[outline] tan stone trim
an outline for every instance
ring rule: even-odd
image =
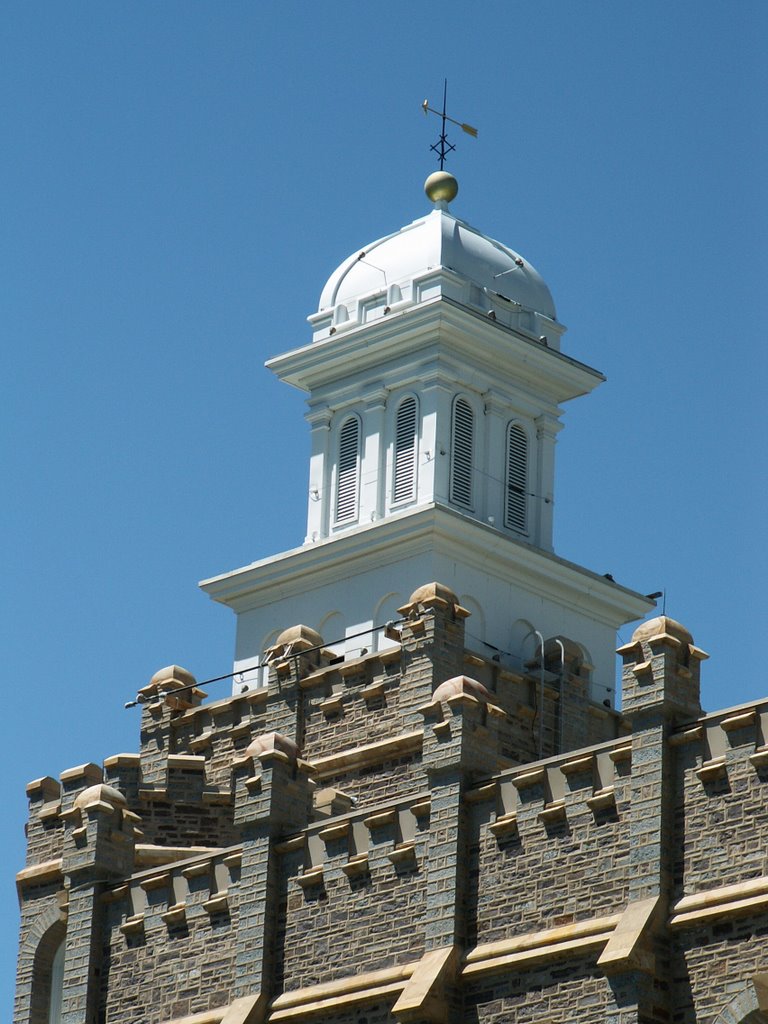
[[[632,748],[631,743],[612,750],[608,751],[608,755],[613,762],[616,763],[631,760],[632,754]]]
[[[364,656],[362,657],[348,660],[338,664],[335,666],[341,677],[348,677],[362,672],[367,669],[367,665],[369,661],[369,657]]]
[[[518,790],[539,784],[543,782],[546,776],[545,768],[538,766],[536,768],[522,772],[521,774],[512,776],[511,780],[513,784]]]
[[[477,787],[467,790],[464,795],[464,801],[470,803],[488,801],[494,799],[496,794],[497,783],[494,781],[489,783],[485,783]]]
[[[266,1003],[260,994],[238,998],[226,1006],[164,1021],[163,1024],[261,1024],[265,1017]]]
[[[85,779],[90,778],[97,780],[101,780],[103,776],[102,768],[94,763],[86,763],[81,765],[70,768],[60,773],[60,781],[65,782],[81,778]]]
[[[680,732],[675,733],[670,736],[670,745],[675,746],[681,745],[701,739],[704,731],[702,725],[697,725],[692,727],[689,727]]]
[[[626,656],[636,652],[640,654],[641,648],[639,641],[632,641],[617,648],[616,653],[621,656]]]
[[[382,664],[390,664],[398,660],[402,657],[402,646],[400,643],[395,646],[389,647],[377,652],[378,658]]]
[[[653,962],[649,952],[643,948],[643,940],[651,925],[660,905],[660,897],[656,896],[644,900],[632,902],[626,907],[602,954],[598,960],[598,966],[608,969],[626,969],[630,967],[653,970]]]
[[[60,783],[55,779],[49,776],[45,776],[31,781],[26,785],[26,793],[29,798],[43,798],[50,799],[55,795],[56,800],[60,800],[61,790]]]
[[[185,769],[199,771],[205,769],[206,762],[206,758],[202,755],[169,754],[167,758],[167,764],[169,768]]]
[[[756,708],[752,708],[742,714],[732,715],[720,721],[720,726],[724,731],[728,732],[743,728],[753,724],[756,718]]]
[[[293,1020],[343,1008],[349,1005],[359,1005],[396,994],[400,994],[418,966],[418,962],[362,974],[315,986],[286,993],[277,997],[271,1004],[269,1016],[270,1024],[282,1020]]]
[[[689,721],[678,726],[674,735],[679,735],[693,729],[699,729],[706,724],[719,724],[723,721],[753,711],[757,713],[763,710],[768,710],[768,701],[764,698],[759,700],[744,703],[719,710]]]
[[[401,994],[392,1009],[393,1015],[401,1021],[441,1021],[447,1019],[445,1000],[440,995],[445,982],[454,977],[458,960],[458,952],[454,945],[426,952],[417,965],[411,977],[406,983]]]
[[[560,770],[566,775],[575,774],[591,771],[593,766],[594,760],[593,754],[591,752],[585,756],[576,758],[572,760],[567,761],[560,766]]]
[[[290,852],[297,849],[303,848],[306,842],[306,833],[301,833],[282,841],[276,842],[274,846],[275,851],[281,854]]]
[[[470,665],[474,667],[483,667],[487,664],[486,659],[467,650],[465,650],[463,660],[465,665]]]
[[[683,641],[679,638],[664,631],[662,631],[649,637],[645,637],[644,640],[648,645],[653,645],[657,643],[666,643],[674,647],[683,647]]]
[[[768,907],[768,875],[762,877],[684,897],[674,905],[669,922],[670,928],[680,928],[697,923],[705,923],[712,919],[724,916],[748,914],[761,911]]]
[[[383,665],[399,660],[402,654],[402,646],[398,645],[381,651],[375,651],[363,656],[347,661],[339,662],[319,667],[299,679],[299,684],[302,689],[313,688],[337,672],[340,676],[352,675],[379,663]]]
[[[371,701],[379,699],[384,695],[386,684],[386,679],[383,678],[375,680],[369,685],[360,690],[359,695],[366,701]]]
[[[622,917],[621,913],[513,937],[477,946],[467,954],[461,976],[466,976],[527,966],[572,953],[597,948],[606,944]]]
[[[58,858],[27,867],[18,872],[16,876],[16,883],[19,888],[24,888],[62,879],[62,859]]]
[[[138,767],[140,764],[140,754],[136,753],[119,753],[105,758],[103,763],[105,768],[123,767]]]
[[[345,837],[349,831],[349,820],[343,820],[327,827],[323,829],[318,833],[321,839],[326,843],[338,839]]]
[[[301,677],[298,683],[302,689],[310,689],[337,673],[340,665],[337,663],[318,667],[311,672]]]
[[[219,1024],[223,1021],[224,1015],[227,1011],[227,1007],[222,1007],[217,1009],[177,1018],[163,1022],[163,1024]]]
[[[703,781],[707,781],[725,774],[727,769],[726,760],[726,756],[722,756],[706,761],[702,762],[701,766],[694,772],[699,779]]]
[[[385,761],[393,757],[420,752],[423,744],[423,732],[420,730],[365,745],[347,749],[313,761],[312,765],[316,774],[320,779],[332,776],[346,769],[364,767]]]
[[[146,844],[137,844],[135,848],[135,859],[136,867],[144,867],[149,868],[186,860],[197,857],[212,857],[222,852],[224,848],[216,847],[178,847],[158,846]]]

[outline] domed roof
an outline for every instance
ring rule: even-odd
[[[431,213],[394,233],[370,244],[344,261],[329,278],[322,292],[319,305],[320,310],[352,302],[364,295],[396,285],[402,289],[422,273],[441,267],[455,272],[478,286],[554,320],[556,316],[553,298],[544,280],[529,263],[508,247],[488,237],[452,215],[444,202],[439,202]]]

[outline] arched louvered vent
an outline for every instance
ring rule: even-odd
[[[474,416],[470,403],[465,398],[458,398],[454,403],[453,412],[452,439],[451,486],[450,494],[452,502],[469,507],[472,505],[472,483]]]
[[[349,417],[342,426],[339,439],[339,447],[336,496],[336,522],[352,521],[357,517],[359,476],[359,444],[360,426],[357,417]]]
[[[407,397],[400,404],[397,410],[395,431],[393,501],[398,502],[411,499],[414,494],[416,471],[417,402],[414,397]]]
[[[511,423],[508,428],[507,439],[506,499],[505,504],[505,526],[519,532],[527,532],[528,448],[527,434],[519,424]]]

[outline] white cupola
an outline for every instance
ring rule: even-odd
[[[427,191],[435,206],[429,214],[354,253],[333,272],[322,291],[318,312],[308,317],[313,330],[313,343],[267,363],[281,379],[307,391],[312,438],[306,544],[386,518],[407,508],[440,503],[540,548],[551,550],[554,491],[554,449],[562,402],[588,392],[603,379],[600,373],[560,353],[560,339],[565,329],[557,320],[550,290],[533,266],[517,253],[455,217],[447,208],[452,176],[442,173],[428,178]]]
[[[467,644],[482,654],[492,650],[509,664],[523,666],[541,637],[577,640],[595,702],[613,701],[615,629],[647,612],[651,601],[552,553],[555,443],[563,402],[587,393],[604,379],[599,372],[560,352],[561,326],[546,282],[522,256],[455,217],[447,206],[458,190],[454,177],[439,171],[424,186],[434,209],[392,235],[358,249],[333,272],[322,292],[318,311],[310,316],[312,341],[267,363],[279,378],[305,391],[313,442],[309,468],[307,532],[303,545],[203,582],[204,590],[237,613],[236,667],[239,687],[265,682],[264,656],[287,626],[303,623],[317,631],[340,658],[388,644],[385,625],[424,581],[439,581],[453,589],[471,616]]]

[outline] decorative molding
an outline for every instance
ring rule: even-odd
[[[351,1005],[358,1006],[400,994],[418,966],[419,961],[374,972],[367,972],[335,981],[285,993],[277,997],[271,1004],[269,1018],[270,1024],[283,1020],[294,1020],[341,1010]]]
[[[369,744],[348,749],[314,760],[312,766],[318,779],[334,776],[344,770],[359,768],[383,762],[394,757],[420,753],[423,742],[423,732],[419,730]]]
[[[709,890],[685,897],[673,906],[668,927],[677,929],[697,924],[701,924],[720,917],[745,915],[757,912],[764,912],[768,905],[768,875],[740,883]]]
[[[513,937],[477,946],[467,954],[462,972],[463,977],[512,969],[519,969],[575,953],[580,953],[606,945],[622,917],[621,913]]]

